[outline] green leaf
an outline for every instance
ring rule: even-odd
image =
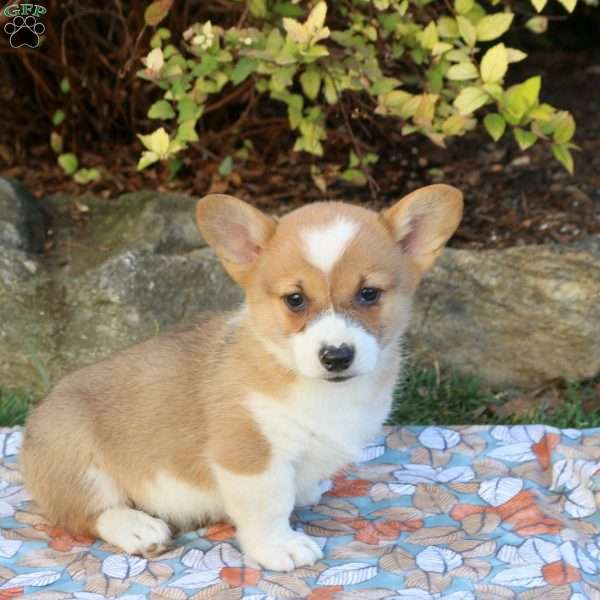
[[[505,12],[503,13],[496,13],[491,15],[487,15],[481,18],[476,27],[477,36],[477,40],[482,41],[488,41],[496,39],[505,33],[511,25],[514,15],[511,13]]]
[[[169,180],[174,180],[184,164],[179,158],[173,158],[168,161],[169,176]]]
[[[58,163],[63,170],[67,175],[71,175],[75,173],[78,168],[78,160],[76,156],[72,153],[61,154],[58,158]]]
[[[218,170],[219,175],[223,177],[227,176],[232,172],[233,168],[233,161],[232,157],[228,155],[223,160],[220,164]]]
[[[531,2],[534,7],[538,13],[542,11],[547,3],[548,0],[531,0]]]
[[[178,122],[180,123],[185,121],[196,120],[202,115],[203,106],[199,106],[191,97],[183,97],[177,102]]]
[[[237,85],[245,80],[249,75],[255,71],[258,64],[258,61],[252,58],[242,57],[237,63],[234,68],[231,74],[231,82],[235,85]]]
[[[495,83],[502,80],[508,68],[508,57],[506,49],[503,43],[500,43],[487,50],[482,59],[480,67],[482,80],[486,83]]]
[[[500,114],[496,113],[492,113],[485,116],[484,121],[484,126],[491,137],[496,143],[502,136],[506,128],[506,122],[504,118]]]
[[[352,183],[355,185],[362,186],[367,183],[367,178],[363,171],[359,169],[355,168],[350,168],[341,173],[340,178],[345,181]]]
[[[165,100],[160,100],[151,105],[147,116],[152,119],[169,119],[175,117],[175,112],[173,108],[169,102]]]
[[[62,137],[58,133],[53,131],[50,137],[50,145],[52,149],[56,154],[61,154],[63,147],[63,141]]]
[[[577,0],[558,0],[563,7],[570,13],[573,11],[577,3]]]
[[[474,47],[475,43],[477,39],[477,32],[474,26],[468,18],[461,16],[459,16],[456,18],[460,34],[463,39],[468,46]]]
[[[532,146],[537,140],[537,136],[533,133],[525,130],[521,128],[515,128],[513,131],[514,136],[521,150],[525,150]]]
[[[475,79],[479,77],[479,73],[477,69],[473,63],[469,62],[462,62],[451,66],[446,73],[446,78],[453,80],[460,81],[464,80]]]
[[[178,128],[176,138],[179,142],[193,142],[198,141],[199,138],[195,129],[196,124],[196,120],[189,120],[181,123]]]
[[[560,145],[552,144],[552,151],[555,158],[560,161],[569,173],[573,175],[574,169],[574,162],[571,153],[566,145]]]
[[[61,80],[60,85],[60,89],[63,94],[68,94],[71,90],[70,83],[67,77],[65,77]]]
[[[278,15],[284,17],[291,17],[295,18],[303,15],[304,11],[302,7],[297,5],[292,2],[276,2],[273,6],[273,12]]]
[[[138,163],[137,168],[139,170],[143,170],[148,166],[158,161],[160,157],[155,152],[149,151],[144,151]]]
[[[77,183],[82,184],[86,184],[95,181],[99,180],[101,178],[101,174],[99,170],[95,168],[88,169],[82,168],[77,171],[74,175],[73,178]]]
[[[472,9],[474,5],[474,0],[455,0],[454,5],[455,12],[461,15],[469,13]]]
[[[248,0],[247,5],[250,12],[254,17],[262,19],[267,16],[267,7],[266,0]]]
[[[335,104],[338,100],[338,95],[336,87],[334,82],[331,76],[325,76],[323,82],[324,80],[324,93],[327,103],[331,105]]]
[[[372,95],[376,95],[385,94],[390,92],[394,90],[400,83],[400,81],[394,78],[382,77],[374,82],[372,86],[370,87],[369,92]]]
[[[559,145],[565,144],[571,140],[575,132],[575,122],[571,114],[565,111],[558,114],[553,135],[554,142]]]
[[[459,111],[460,115],[469,115],[482,106],[488,101],[489,97],[485,91],[478,87],[471,86],[463,89],[461,91],[454,101],[454,105]]]
[[[535,16],[526,21],[525,25],[528,29],[534,33],[538,34],[545,33],[548,28],[548,21],[547,17],[543,16]]]
[[[300,82],[305,96],[313,101],[316,98],[319,92],[321,84],[321,74],[315,69],[308,69],[300,75]]]
[[[52,122],[54,126],[57,126],[61,124],[65,119],[65,115],[64,111],[60,110],[55,111],[55,112],[52,118]]]
[[[156,27],[167,15],[173,3],[173,0],[155,0],[147,7],[144,14],[144,18],[146,25]]]

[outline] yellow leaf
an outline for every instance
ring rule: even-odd
[[[482,58],[480,68],[483,81],[487,83],[493,83],[501,81],[506,73],[508,66],[508,57],[505,45],[501,43],[494,46],[487,51]]]
[[[437,56],[440,55],[449,50],[453,47],[451,44],[444,42],[438,42],[433,46],[432,51],[433,56]]]
[[[163,158],[168,154],[169,148],[169,137],[165,129],[161,127],[149,135],[138,135],[138,136],[146,148],[160,157]]]
[[[455,0],[454,5],[456,13],[461,14],[465,14],[471,11],[474,5],[474,0]]]
[[[531,2],[534,7],[538,13],[541,12],[547,3],[547,0],[531,0]]]
[[[461,16],[456,17],[460,35],[468,46],[473,47],[475,44],[477,37],[477,33],[475,28],[468,18]]]
[[[482,106],[488,101],[489,97],[485,91],[480,88],[472,86],[468,86],[462,90],[454,101],[454,105],[459,111],[460,115],[469,115]]]
[[[287,37],[293,41],[299,44],[306,44],[309,40],[309,36],[308,29],[302,24],[293,18],[283,17],[283,26],[287,33]]]
[[[484,16],[478,23],[476,28],[477,40],[482,41],[489,41],[497,38],[504,34],[511,25],[514,15],[508,12],[502,12]]]
[[[151,75],[158,76],[160,73],[164,65],[164,58],[163,53],[161,48],[155,48],[144,58],[142,58],[142,62],[144,63]]]
[[[577,3],[577,0],[558,0],[563,7],[569,12],[573,11]]]
[[[428,49],[432,49],[439,41],[438,34],[435,22],[432,21],[423,31],[421,35],[421,43],[424,48]]]
[[[466,121],[466,117],[458,114],[454,114],[445,120],[442,125],[442,131],[448,135],[456,135],[464,130]]]
[[[416,124],[421,125],[427,125],[431,123],[434,116],[435,104],[440,96],[433,94],[422,94],[416,111],[413,119]]]
[[[446,73],[446,77],[451,80],[455,80],[459,81],[472,79],[476,79],[479,75],[477,68],[472,63],[468,62],[462,62],[451,66]]]
[[[548,27],[548,21],[547,17],[543,16],[535,16],[528,20],[525,25],[528,29],[534,33],[545,33]]]
[[[325,22],[327,11],[327,6],[326,2],[322,1],[315,5],[308,17],[306,23],[306,27],[311,31],[316,31],[322,28]]]
[[[527,57],[526,53],[520,50],[512,48],[506,48],[508,62],[511,63],[519,62],[523,60]]]

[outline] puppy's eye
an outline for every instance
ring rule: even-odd
[[[364,305],[371,305],[375,304],[379,300],[382,293],[380,289],[372,287],[362,287],[358,293],[357,298],[358,303]]]
[[[289,309],[294,312],[298,312],[304,309],[306,305],[306,299],[304,295],[298,292],[284,296],[284,301]]]

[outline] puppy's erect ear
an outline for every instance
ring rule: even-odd
[[[234,280],[243,285],[254,266],[258,257],[275,231],[276,221],[250,205],[232,196],[221,194],[210,194],[198,201],[196,209],[196,217],[197,225],[204,238],[217,254],[226,270]]]
[[[415,267],[418,280],[431,268],[441,253],[444,245],[456,230],[462,217],[463,203],[463,193],[451,186],[443,184],[437,184],[418,189],[407,195],[381,214],[382,220],[404,252],[410,259]]]

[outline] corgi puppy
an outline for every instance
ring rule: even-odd
[[[72,373],[61,380],[29,416],[20,462],[26,486],[49,519],[74,534],[98,537],[130,554],[155,555],[170,545],[171,527],[190,530],[205,522],[227,519],[235,524],[240,545],[246,555],[267,569],[285,571],[316,562],[323,554],[313,539],[289,526],[293,506],[311,505],[320,499],[319,483],[358,457],[361,448],[377,433],[388,414],[401,364],[401,342],[408,324],[413,294],[420,278],[430,269],[461,220],[462,193],[448,185],[433,185],[414,191],[381,213],[339,202],[314,203],[298,209],[277,220],[234,197],[213,193],[197,203],[197,224],[207,243],[213,248],[228,273],[245,291],[246,302],[239,310],[205,318],[187,330],[162,334]]]

